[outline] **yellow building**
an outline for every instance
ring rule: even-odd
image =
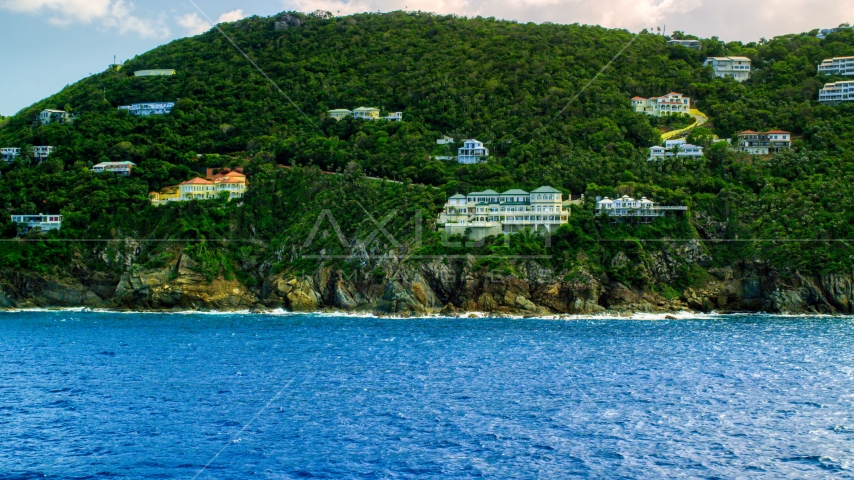
[[[360,107],[352,111],[352,117],[359,119],[376,120],[380,118],[380,110],[376,108],[372,107]]]
[[[143,70],[135,71],[134,74],[136,77],[157,76],[172,76],[176,74],[176,70],[172,69],[153,69],[149,70]]]
[[[248,189],[248,183],[245,175],[237,172],[232,172],[225,175],[215,177],[212,181],[201,178],[194,178],[175,186],[166,187],[160,192],[150,192],[149,197],[153,205],[161,205],[168,202],[175,201],[206,200],[218,198],[221,192],[229,193],[229,199],[242,198]]]
[[[159,192],[152,192],[149,194],[149,198],[154,205],[170,201],[175,201],[179,199],[178,186],[169,186],[171,187],[166,187]]]
[[[237,172],[231,172],[223,176],[213,179],[217,189],[217,194],[220,192],[229,192],[229,200],[243,197],[248,188],[248,183],[245,175]]]

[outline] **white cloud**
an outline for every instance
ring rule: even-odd
[[[211,29],[212,25],[207,21],[203,19],[196,13],[191,13],[176,18],[176,20],[180,25],[186,29],[189,35],[197,35],[205,32]],[[244,10],[240,9],[221,14],[216,23],[223,23],[234,22],[245,18]]]
[[[143,19],[132,14],[133,4],[124,0],[0,0],[0,8],[17,12],[33,14],[39,14],[46,13],[50,15],[49,22],[55,25],[65,25],[75,22],[87,23],[98,22],[105,27],[114,28],[122,33],[133,32],[145,37],[163,38],[169,36],[170,32],[161,18],[156,21],[149,19]]]
[[[179,25],[180,25],[186,29],[189,35],[197,35],[206,32],[212,27],[210,23],[200,18],[196,12],[181,16],[176,19]]]
[[[243,9],[238,9],[233,11],[222,14],[218,19],[218,23],[225,23],[238,21],[246,17],[245,16]]]
[[[287,0],[285,5],[299,11],[325,10],[342,15],[360,12],[390,11],[394,10],[425,11],[444,14],[456,14],[470,16],[491,16],[522,21],[550,21],[562,23],[576,23],[599,24],[610,27],[643,28],[663,19],[666,13],[688,11],[700,5],[703,0]]]
[[[775,0],[768,2],[746,2],[742,0],[284,0],[285,9],[307,12],[319,9],[342,15],[360,12],[392,11],[396,10],[423,11],[444,14],[452,13],[467,16],[490,16],[521,21],[594,24],[612,28],[624,28],[634,31],[667,24],[667,32],[678,30],[706,37],[717,35],[723,39],[750,41],[787,33],[797,33],[821,27],[836,26],[843,21],[854,22],[854,0]]]

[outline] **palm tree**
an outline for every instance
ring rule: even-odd
[[[678,144],[674,144],[670,149],[666,150],[671,153],[674,157],[678,155],[682,150],[681,144],[676,143]]]

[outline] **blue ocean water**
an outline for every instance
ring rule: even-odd
[[[854,478],[854,320],[847,318],[724,317],[674,321],[458,319],[403,320],[322,316],[195,315],[27,312],[0,314],[0,478],[264,478]]]

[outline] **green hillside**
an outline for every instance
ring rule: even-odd
[[[367,211],[378,220],[399,207],[402,213],[392,224],[405,239],[418,208],[432,221],[449,194],[492,188],[498,190],[552,185],[572,195],[645,195],[660,202],[689,204],[693,216],[639,228],[599,224],[589,205],[574,208],[570,224],[562,228],[551,248],[526,239],[453,249],[441,246],[431,226],[423,250],[433,253],[533,253],[550,255],[554,266],[568,272],[580,263],[639,289],[655,287],[642,273],[609,267],[619,252],[641,261],[658,248],[654,243],[610,242],[614,239],[739,239],[703,244],[717,267],[758,259],[786,272],[851,272],[853,248],[847,243],[748,242],[744,239],[854,239],[854,104],[824,107],[814,100],[827,78],[816,77],[816,65],[826,57],[854,55],[854,32],[839,32],[821,40],[806,32],[750,44],[704,39],[702,52],[667,45],[663,36],[579,25],[525,24],[490,19],[395,12],[330,18],[298,14],[302,26],[276,31],[273,18],[252,18],[221,26],[282,90],[280,94],[218,31],[172,42],[128,61],[123,68],[92,76],[0,123],[0,147],[58,146],[50,160],[38,165],[25,158],[0,167],[0,225],[6,238],[16,237],[9,213],[62,212],[66,220],[62,231],[47,235],[54,239],[206,239],[210,242],[143,242],[139,262],[154,267],[178,247],[200,260],[208,275],[235,275],[248,285],[275,270],[305,267],[295,254],[342,249],[327,237],[307,246],[302,242],[322,210],[333,209],[347,235],[372,231]],[[712,120],[689,139],[708,148],[706,158],[647,161],[647,148],[660,140],[659,121],[631,111],[630,97],[662,95],[673,90],[686,94]],[[0,245],[0,268],[67,273],[76,268],[120,272],[128,267],[108,243],[50,242],[6,242]],[[244,166],[253,188],[242,204],[211,201],[155,208],[148,204],[147,193],[198,175],[204,167]],[[769,158],[738,155],[710,142],[710,136],[731,137],[740,130],[790,130],[796,137],[792,151]],[[488,163],[466,166],[429,159],[442,135],[483,140],[493,154]],[[708,54],[750,56],[755,70],[744,84],[716,78],[701,64]],[[404,112],[403,123],[327,119],[327,109],[364,106]],[[171,116],[138,118],[118,112],[116,106],[147,101],[177,101]],[[131,160],[140,166],[129,179],[88,172],[90,166],[104,160]],[[33,121],[44,108],[64,109],[80,116],[74,124],[42,126]],[[135,69],[175,68],[176,76],[134,78]],[[687,265],[675,288],[686,288],[702,278]],[[631,40],[631,45],[586,90],[581,90]],[[395,180],[401,184],[364,179],[364,175]],[[345,173],[340,176],[321,175],[318,169]],[[513,265],[486,265],[512,271]]]

